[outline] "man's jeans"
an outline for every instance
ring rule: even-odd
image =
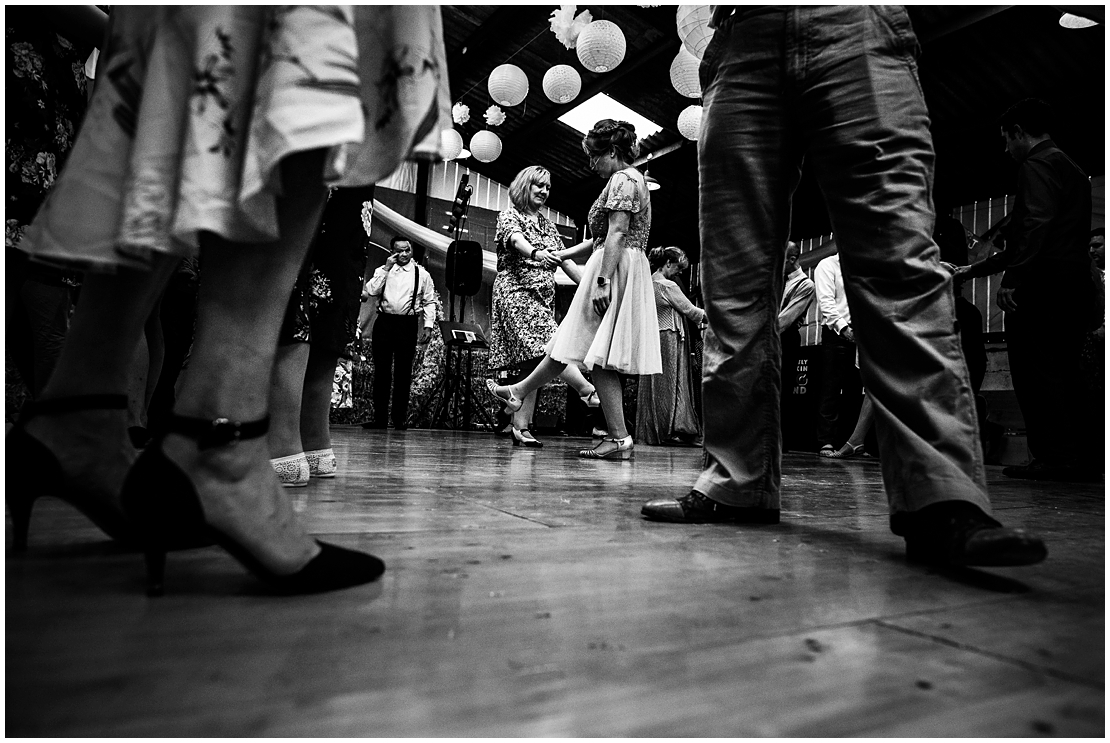
[[[699,148],[702,279],[710,330],[705,343],[703,384],[707,465],[694,488],[722,504],[778,509],[781,472],[780,342],[775,321],[782,293],[784,248],[789,235],[791,197],[798,183],[803,156],[809,158],[826,199],[842,261],[845,288],[860,349],[862,382],[874,399],[883,475],[892,513],[911,512],[942,500],[967,499],[990,514],[973,399],[957,334],[950,277],[938,264],[939,251],[931,237],[934,215],[931,193],[934,158],[926,109],[916,71],[917,43],[905,11],[898,7],[824,6],[740,10],[716,31],[700,66],[705,110]]]

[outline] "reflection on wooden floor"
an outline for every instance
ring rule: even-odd
[[[10,519],[6,568],[6,735],[15,736],[1102,736],[1104,732],[1104,502],[1102,485],[1049,485],[1008,480],[989,469],[996,514],[1004,523],[1035,528],[1049,541],[1049,561],[1037,567],[944,573],[904,563],[902,541],[890,533],[878,465],[873,461],[833,462],[795,453],[785,456],[783,524],[763,527],[666,525],[641,521],[638,508],[648,498],[686,492],[700,466],[698,449],[638,447],[634,463],[585,462],[573,455],[587,440],[549,437],[543,450],[524,450],[487,434],[335,428],[340,475],[296,493],[315,534],[381,555],[389,567],[380,584],[317,597],[272,598],[226,554],[214,548],[170,555],[165,598],[144,597],[141,557],[117,551],[75,511],[52,499],[36,506],[28,555],[12,556]]]

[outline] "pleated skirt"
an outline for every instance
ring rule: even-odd
[[[264,243],[276,240],[281,161],[292,153],[326,149],[324,183],[342,186],[369,185],[389,175],[404,158],[437,158],[441,128],[450,125],[448,83],[439,6],[118,6],[112,10],[106,47],[100,55],[94,95],[77,140],[62,173],[19,247],[37,260],[96,271],[149,264],[154,254],[189,255],[196,251],[198,233],[208,231],[234,242]]]
[[[566,315],[548,346],[548,356],[561,363],[581,365],[588,369],[599,368],[626,374],[649,375],[662,373],[657,316],[648,258],[641,250],[624,249],[612,278],[611,303],[603,316],[599,316],[592,305],[591,296],[599,275],[605,248],[600,248],[593,253],[583,268],[582,277]]]

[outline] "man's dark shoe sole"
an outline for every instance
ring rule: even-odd
[[[1031,565],[1043,561],[1047,555],[1047,550],[1042,540],[1019,529],[1005,528],[989,528],[976,531],[961,545],[947,548],[942,541],[920,538],[906,539],[906,556],[909,561],[945,567],[1007,567]]]

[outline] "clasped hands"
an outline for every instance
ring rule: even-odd
[[[562,259],[558,255],[558,251],[553,251],[545,249],[541,249],[536,251],[534,260],[543,263],[546,268],[556,268],[562,263]]]

